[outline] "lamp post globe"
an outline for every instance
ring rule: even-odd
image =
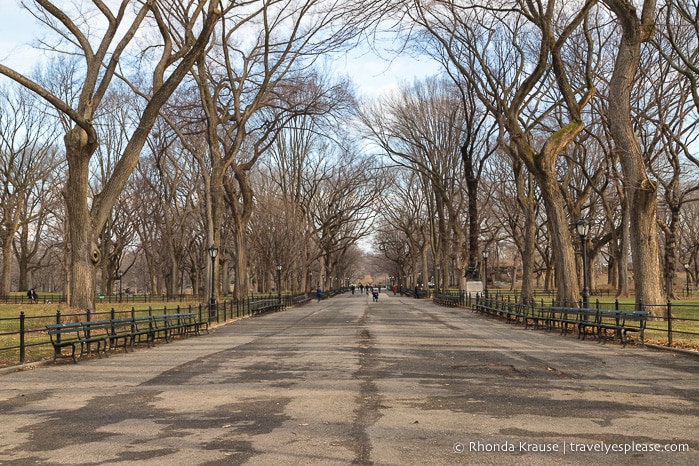
[[[277,283],[278,299],[281,304],[281,273],[283,268],[282,264],[277,264],[276,268],[277,272]]]

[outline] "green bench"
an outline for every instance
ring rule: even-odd
[[[91,353],[93,345],[96,345],[96,351],[99,358],[109,350],[121,347],[127,352],[129,348],[133,349],[134,345],[144,342],[149,346],[153,345],[158,338],[163,338],[167,342],[177,336],[199,335],[203,332],[208,333],[208,322],[198,321],[194,313],[173,313],[102,320],[52,324],[46,326],[47,332],[54,349],[54,361],[60,358],[71,358],[76,364],[77,356]],[[71,350],[69,354],[64,354],[66,348]],[[78,345],[80,350],[78,354]]]

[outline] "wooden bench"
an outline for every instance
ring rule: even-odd
[[[202,331],[205,331],[208,335],[209,331],[209,326],[208,321],[197,321],[195,313],[185,313],[181,314],[182,324],[184,325],[185,335],[193,334],[196,335],[201,335]]]
[[[598,321],[598,337],[600,341],[605,341],[608,339],[618,339],[625,345],[632,341],[628,336],[628,332],[638,333],[640,342],[644,341],[644,333],[649,314],[647,311],[630,310],[600,310]],[[612,336],[608,336],[608,331],[613,331]]]
[[[109,320],[98,320],[96,321],[87,321],[79,322],[82,328],[81,349],[81,354],[90,354],[92,344],[96,342],[97,348],[97,355],[101,358],[100,349],[105,355],[110,346],[112,322]]]
[[[458,307],[460,304],[460,298],[461,297],[449,294],[440,293],[434,295],[433,301],[435,304],[448,307]]]
[[[136,344],[142,343],[145,337],[145,343],[149,346],[153,345],[157,338],[163,338],[168,342],[176,336],[200,335],[204,331],[208,334],[208,322],[199,322],[194,313],[175,313],[122,318],[107,320],[87,321],[71,323],[51,324],[46,326],[47,332],[54,349],[54,361],[60,358],[70,358],[77,363],[77,355],[89,354],[94,343],[97,347],[97,354],[100,358],[109,351],[122,346],[125,352]],[[70,348],[70,354],[64,354],[64,348]],[[80,344],[80,353],[76,351]]]
[[[76,344],[80,344],[80,337],[82,333],[82,329],[79,323],[64,323],[62,324],[51,324],[46,326],[51,343],[54,348],[54,353],[53,358],[54,362],[59,358],[71,358],[74,363],[77,363],[76,356]],[[63,348],[67,348],[71,347],[71,355],[63,355]]]
[[[599,327],[600,311],[593,308],[578,308],[578,338],[584,340],[589,334],[596,338],[599,338]]]
[[[100,349],[105,355],[109,344],[109,331],[110,321],[100,321],[72,323],[52,324],[46,326],[51,342],[54,348],[54,361],[62,357],[71,358],[73,362],[77,362],[76,355],[78,345],[80,345],[80,351],[79,355],[89,354],[93,343],[97,344],[97,355],[101,358]],[[71,347],[71,351],[70,355],[63,355],[63,348]]]
[[[542,328],[548,331],[560,329],[561,334],[565,335],[577,329],[579,338],[585,340],[589,335],[600,341],[611,339],[618,340],[624,345],[634,340],[630,339],[629,333],[637,333],[642,343],[644,339],[644,333],[649,315],[647,311],[627,310],[616,310],[589,308],[546,306],[538,307],[512,303],[503,301],[483,300],[471,306],[474,311],[502,318],[523,322],[526,327]]]
[[[529,326],[533,326],[536,329],[542,328],[547,330],[549,328],[550,314],[549,308],[545,307],[538,307],[534,306],[529,309],[524,318],[525,328],[529,328]]]
[[[145,337],[145,344],[149,347],[154,345],[155,337],[152,321],[152,316],[137,316],[129,319],[131,323],[131,346],[142,343],[142,338]]]
[[[152,341],[153,340],[163,337],[167,343],[175,336],[187,336],[191,334],[199,335],[203,328],[208,334],[208,322],[198,322],[194,313],[175,313],[173,314],[164,314],[151,316]]]
[[[249,314],[259,314],[269,312],[276,312],[282,310],[286,307],[281,303],[279,299],[259,299],[255,301],[250,301],[249,306]]]
[[[578,317],[577,308],[551,306],[538,308],[536,315],[536,320],[537,324],[541,324],[547,331],[551,331],[559,327],[562,335],[567,334],[570,329],[575,327],[578,323]]]

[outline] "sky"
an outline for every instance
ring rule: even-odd
[[[383,53],[381,57],[371,51],[362,49],[349,52],[333,62],[333,66],[340,73],[348,75],[354,82],[360,96],[373,98],[398,87],[400,83],[411,82],[415,79],[438,74],[439,66],[427,58],[417,59],[405,53],[389,59],[389,52]],[[0,15],[0,62],[20,72],[30,72],[41,56],[41,52],[32,49],[30,45],[33,39],[41,35],[41,27],[32,16],[17,5],[17,0],[0,0],[2,7],[2,15]]]
[[[27,12],[20,9],[15,0],[0,0],[0,4],[2,4],[2,15],[0,15],[0,62],[19,71],[26,71],[29,67],[33,60],[26,58],[30,56],[36,57],[38,52],[34,51],[27,45],[31,42],[34,32],[39,30],[35,23],[34,18]]]

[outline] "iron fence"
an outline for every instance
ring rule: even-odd
[[[0,367],[28,364],[52,358],[53,350],[46,328],[47,325],[61,323],[87,321],[102,319],[112,320],[122,318],[146,316],[155,314],[194,313],[200,323],[207,320],[211,323],[223,323],[247,316],[282,310],[287,307],[301,305],[310,301],[310,295],[304,294],[286,295],[251,296],[243,300],[227,300],[217,303],[213,313],[210,304],[165,305],[161,307],[147,306],[142,307],[134,306],[127,308],[112,308],[108,311],[93,311],[87,310],[83,312],[69,313],[58,311],[54,314],[40,315],[32,315],[22,310],[16,317],[0,317]]]
[[[604,309],[627,311],[646,311],[650,313],[645,330],[645,343],[672,348],[687,349],[699,352],[699,303],[688,303],[668,300],[664,303],[653,305],[623,301],[618,299],[608,300],[597,298],[589,303],[590,308],[599,310]],[[455,300],[454,296],[458,296],[458,303],[460,307],[470,308],[477,299],[482,299],[481,295],[471,295],[456,291],[436,293],[433,299],[436,304],[452,306]],[[535,307],[557,306],[576,307],[581,307],[581,302],[562,303],[557,301],[554,296],[539,297],[526,304]],[[495,292],[489,294],[488,299],[497,303],[507,304],[520,302],[515,293],[503,293]]]

